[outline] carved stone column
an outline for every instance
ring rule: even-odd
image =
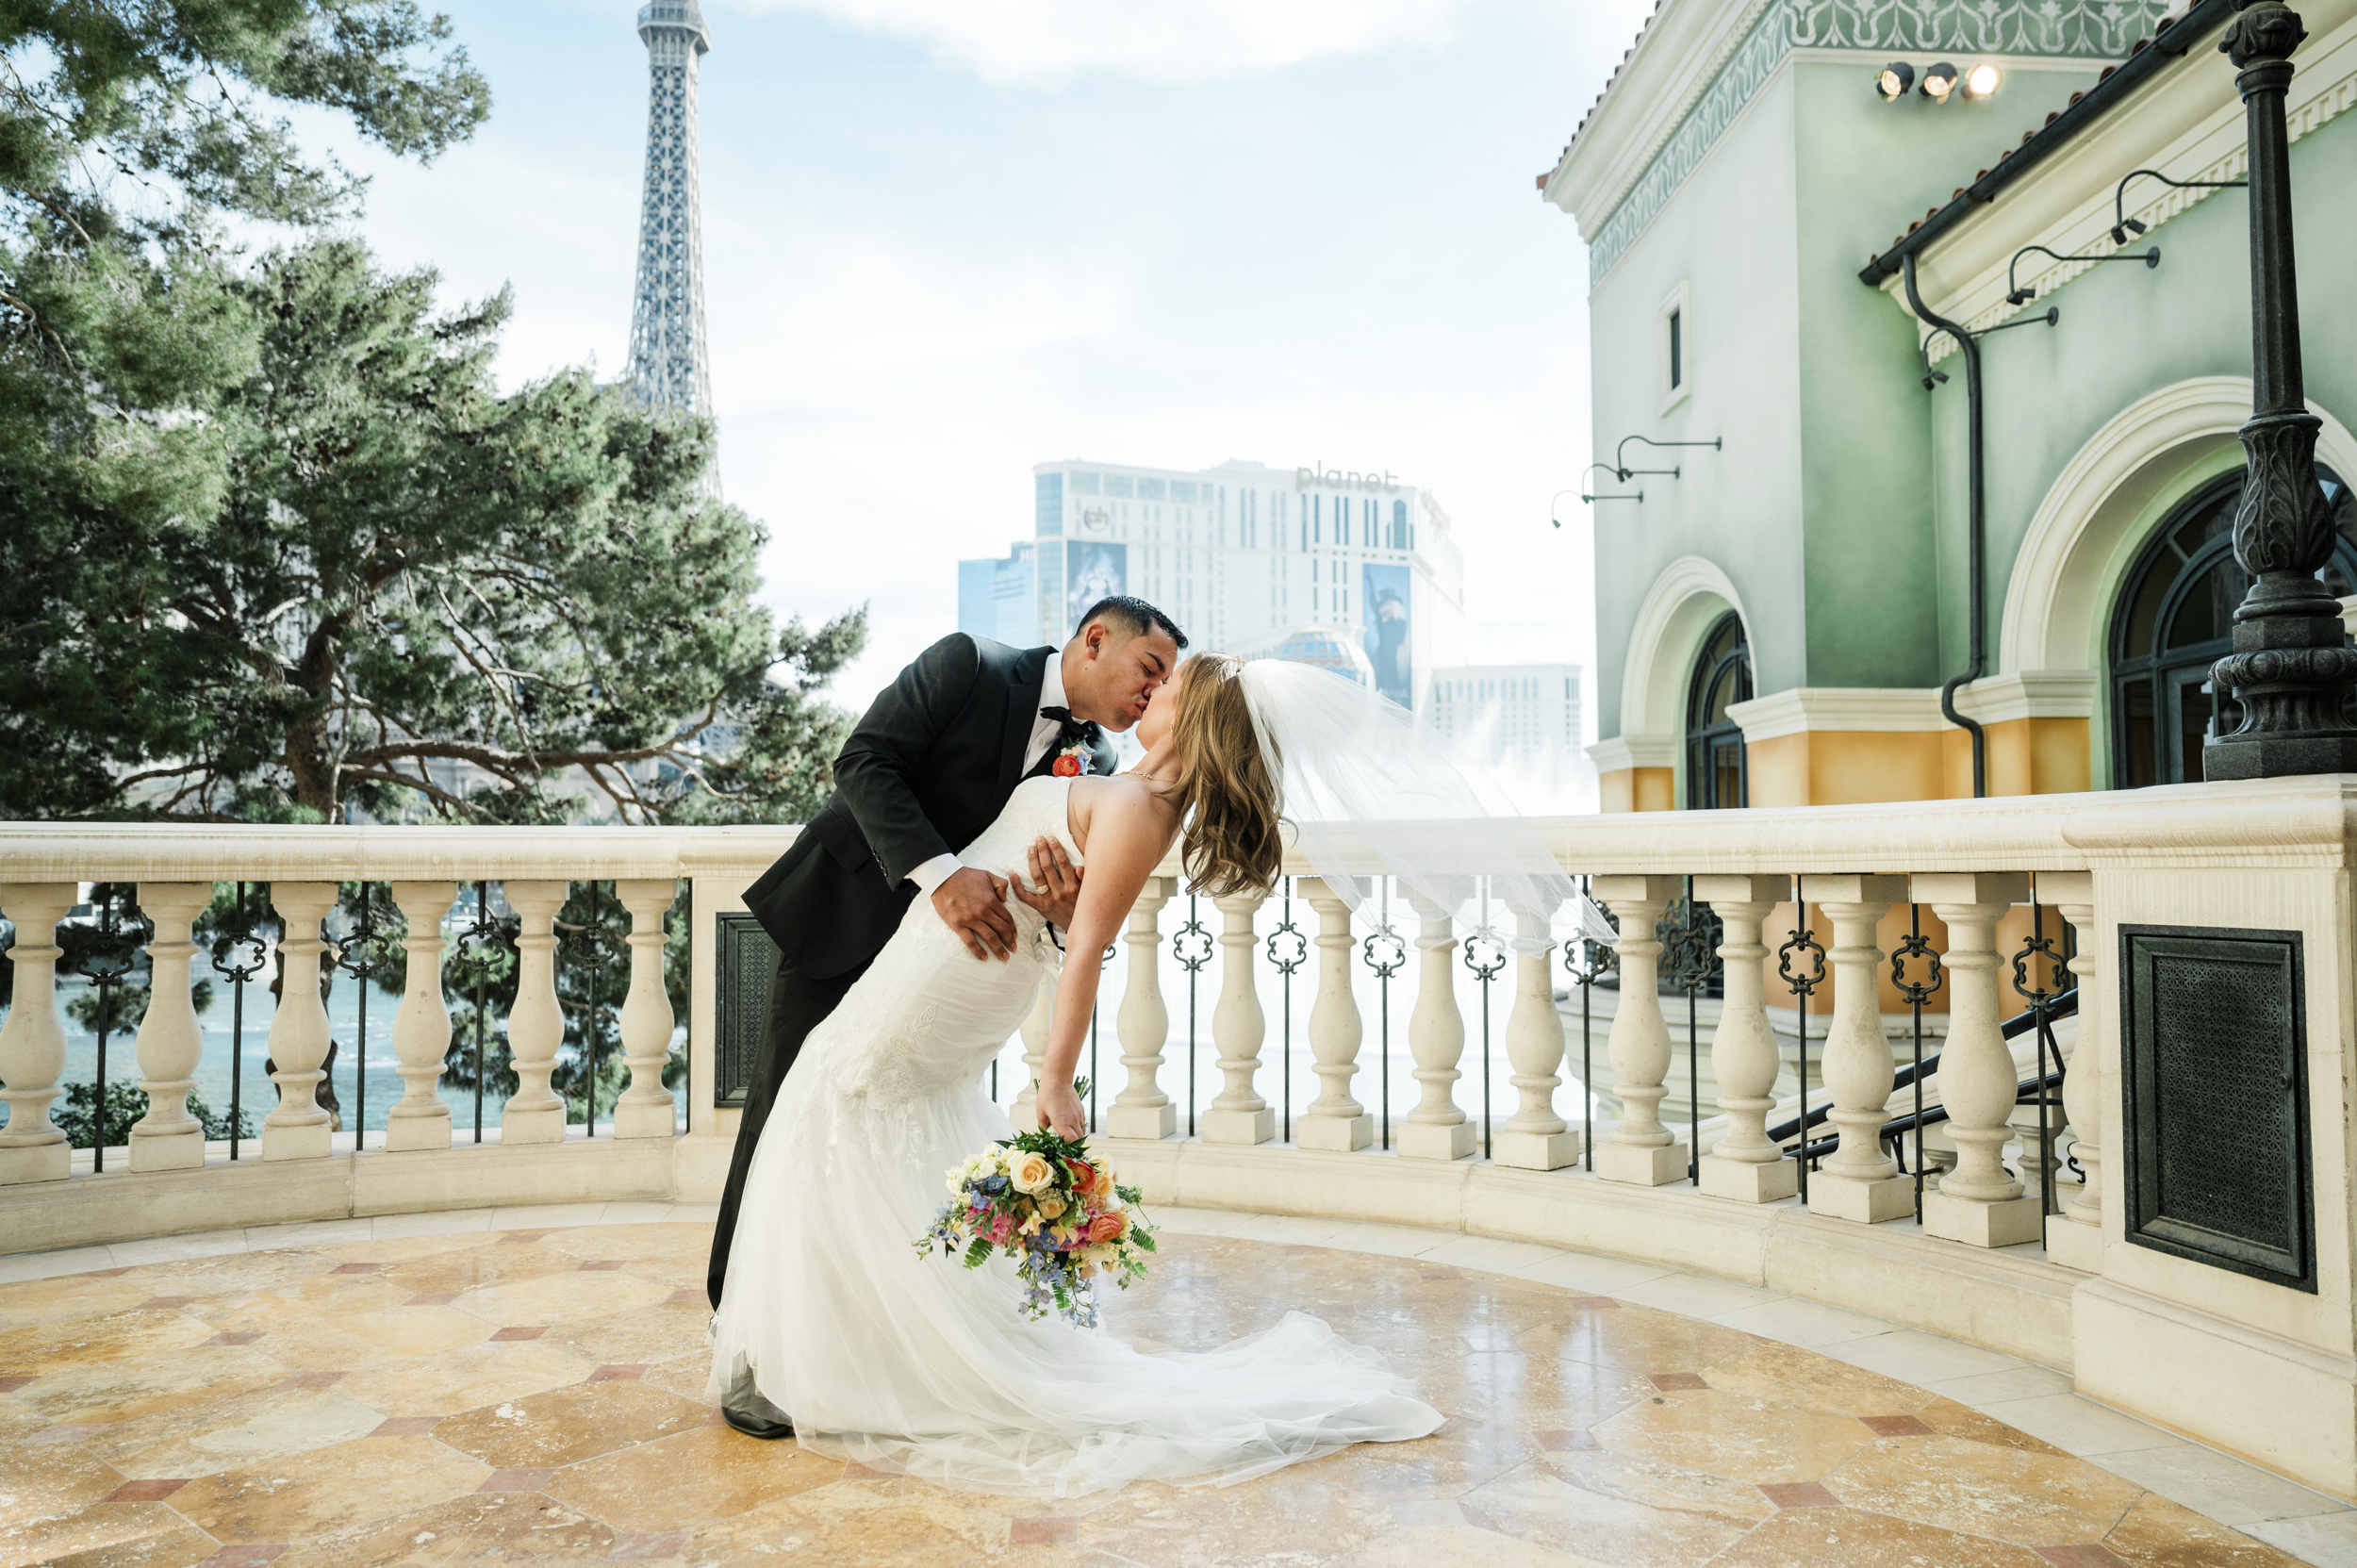
[[[152,966],[148,1006],[136,1038],[136,1050],[150,1108],[129,1132],[129,1164],[134,1172],[199,1168],[205,1162],[203,1127],[189,1111],[187,1101],[202,1054],[202,1036],[190,986],[191,962],[197,948],[189,938],[193,919],[208,906],[212,893],[211,883],[140,883],[139,905],[156,924],[149,950]]]
[[[442,992],[442,968],[447,943],[443,935],[443,921],[456,896],[453,882],[397,882],[391,884],[392,899],[407,923],[405,988],[393,1025],[393,1044],[405,1093],[387,1112],[385,1147],[388,1150],[447,1149],[451,1146],[452,1110],[437,1092],[451,1040],[451,1021]]]
[[[0,1098],[9,1104],[9,1122],[0,1130],[0,1184],[65,1180],[70,1175],[71,1152],[64,1131],[50,1119],[51,1102],[58,1097],[66,1051],[65,1034],[56,998],[55,967],[62,949],[54,942],[55,928],[77,900],[77,883],[0,883],[0,912],[15,925],[13,999],[0,1037]]]
[[[630,983],[619,1016],[620,1042],[629,1072],[629,1082],[613,1106],[613,1132],[618,1138],[675,1136],[678,1107],[672,1092],[662,1083],[676,1020],[665,984],[666,916],[678,894],[676,879],[617,881],[616,895],[630,916]]]
[[[2104,1093],[2102,1069],[2109,1045],[2102,1032],[2108,1021],[2104,1012],[2092,872],[2048,873],[2040,873],[2036,884],[2041,900],[2052,903],[2077,933],[2077,948],[2069,965],[2079,993],[2077,1039],[2066,1072],[2062,1094],[2066,1120],[2075,1138],[2072,1152],[2084,1170],[2084,1185],[2062,1213],[2046,1218],[2046,1244],[2049,1260],[2088,1273],[2101,1273],[2103,1243],[2102,1152],[2109,1135],[2103,1123],[2106,1107],[2118,1105],[2117,1095]]]
[[[1702,1166],[1701,1186],[1706,1193],[1744,1202],[1764,1203],[1792,1196],[1797,1190],[1799,1164],[1765,1135],[1765,1118],[1774,1108],[1773,1085],[1779,1065],[1776,1039],[1765,1012],[1763,968],[1768,950],[1760,939],[1761,925],[1776,905],[1789,897],[1788,879],[1772,876],[1699,876],[1694,879],[1694,898],[1708,904],[1722,923],[1723,941],[1717,950],[1723,966],[1724,994],[1721,1019],[1711,1049],[1712,1069],[1719,1087],[1718,1103],[1728,1118],[1728,1127]]]
[[[1349,907],[1322,879],[1303,878],[1296,891],[1310,901],[1319,916],[1317,989],[1308,1026],[1321,1091],[1295,1124],[1295,1141],[1300,1147],[1349,1151],[1366,1147],[1374,1141],[1373,1118],[1349,1092],[1363,1035],[1363,1025],[1351,988],[1352,942]]]
[[[1906,881],[1896,876],[1810,876],[1807,889],[1834,925],[1835,944],[1828,955],[1836,981],[1836,1011],[1823,1046],[1822,1081],[1832,1103],[1828,1118],[1839,1131],[1839,1147],[1813,1172],[1808,1197],[1810,1212],[1859,1223],[1875,1223],[1914,1215],[1913,1180],[1901,1174],[1879,1142],[1895,1075],[1893,1054],[1880,1019],[1879,984],[1884,955],[1876,941],[1876,928],[1892,904],[1906,898]]]
[[[1265,1036],[1265,1016],[1258,997],[1253,969],[1256,938],[1254,916],[1266,895],[1249,893],[1218,897],[1212,901],[1223,916],[1221,989],[1211,1022],[1224,1084],[1222,1093],[1201,1117],[1201,1138],[1206,1143],[1259,1145],[1276,1137],[1276,1114],[1254,1086]]]
[[[1400,1130],[1396,1149],[1403,1157],[1451,1161],[1471,1155],[1476,1144],[1476,1130],[1452,1098],[1467,1034],[1454,988],[1453,957],[1459,946],[1447,913],[1412,894],[1410,901],[1422,924],[1416,946],[1421,955],[1418,994],[1409,1019],[1409,1044],[1422,1094]]]
[[[555,987],[553,918],[567,898],[569,883],[559,881],[508,881],[502,885],[507,901],[521,922],[516,941],[519,956],[516,1001],[506,1028],[512,1065],[519,1086],[505,1102],[502,1115],[503,1145],[563,1141],[568,1105],[549,1085],[563,1035],[563,1021]]]
[[[2011,1135],[2010,1120],[2019,1084],[2012,1054],[2000,1031],[1999,957],[1994,949],[1993,928],[2009,909],[2030,898],[2025,873],[1928,874],[1912,879],[1913,901],[1929,904],[1949,928],[1950,946],[1941,960],[1950,981],[1950,1025],[1936,1080],[1958,1162],[1923,1198],[1923,1229],[1929,1234],[1985,1247],[2008,1246],[2039,1238],[2042,1229],[2039,1200],[2000,1164],[2000,1151]]]
[[[1656,966],[1662,945],[1656,939],[1656,923],[1680,890],[1680,879],[1667,876],[1611,876],[1593,879],[1593,895],[1619,918],[1621,992],[1609,1036],[1609,1050],[1616,1077],[1615,1091],[1626,1111],[1608,1142],[1595,1152],[1595,1174],[1607,1180],[1656,1187],[1686,1177],[1689,1165],[1689,1149],[1659,1121],[1658,1111],[1673,1050],[1658,1000]]]
[[[330,1044],[329,1025],[321,992],[321,921],[335,903],[338,889],[334,883],[273,882],[270,900],[282,920],[283,934],[278,946],[280,994],[268,1035],[272,1080],[279,1089],[280,1102],[266,1117],[261,1130],[262,1157],[265,1161],[327,1157],[333,1148],[331,1114],[316,1102],[316,1086],[325,1075],[321,1069]]]
[[[2228,24],[2220,47],[2232,58],[2246,107],[2254,413],[2240,432],[2248,469],[2233,533],[2235,559],[2256,579],[2233,617],[2233,652],[2212,667],[2213,685],[2233,690],[2243,713],[2239,729],[2204,745],[2203,776],[2212,781],[2357,771],[2357,734],[2343,718],[2343,703],[2357,674],[2357,650],[2349,649],[2337,602],[2315,575],[2329,558],[2336,535],[2313,463],[2320,419],[2307,411],[2304,396],[2284,102],[2294,69],[2288,58],[2306,34],[2299,16],[2276,0],[2257,0]]]
[[[1507,1026],[1507,1051],[1521,1105],[1492,1139],[1492,1163],[1502,1165],[1537,1170],[1561,1169],[1575,1163],[1581,1155],[1581,1133],[1569,1130],[1553,1103],[1565,1049],[1564,1023],[1554,1002],[1550,963],[1553,951],[1546,921],[1535,915],[1515,911],[1519,938],[1514,961],[1515,993]]]
[[[1160,988],[1157,949],[1161,942],[1158,914],[1177,890],[1177,878],[1150,876],[1131,910],[1126,937],[1128,982],[1116,1022],[1128,1080],[1110,1112],[1108,1131],[1114,1137],[1155,1139],[1172,1137],[1176,1131],[1176,1107],[1156,1081],[1167,1044],[1169,1014]]]

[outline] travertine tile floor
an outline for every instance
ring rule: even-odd
[[[0,1260],[0,1562],[143,1565],[568,1563],[616,1560],[868,1564],[1436,1565],[1921,1564],[1944,1568],[2357,1564],[2357,1512],[2079,1398],[2059,1375],[1977,1348],[1785,1296],[1609,1258],[1390,1227],[1163,1209],[1166,1250],[1155,1279],[1107,1312],[1113,1330],[1151,1347],[1202,1347],[1263,1326],[1290,1306],[1314,1312],[1412,1370],[1452,1421],[1421,1444],[1367,1446],[1228,1489],[1154,1487],[1064,1502],[954,1494],[734,1435],[705,1406],[701,1282],[712,1215],[690,1205],[597,1204],[387,1218],[180,1238]]]

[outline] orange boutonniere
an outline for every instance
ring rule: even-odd
[[[1088,772],[1093,756],[1090,747],[1085,740],[1075,740],[1066,744],[1055,758],[1051,767],[1052,774],[1059,777],[1079,777]]]

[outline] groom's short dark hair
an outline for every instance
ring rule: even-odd
[[[1077,624],[1082,628],[1092,621],[1103,619],[1120,626],[1131,636],[1143,635],[1157,626],[1169,635],[1178,650],[1183,652],[1189,645],[1189,638],[1165,613],[1143,599],[1127,595],[1114,595],[1101,600],[1088,609]]]

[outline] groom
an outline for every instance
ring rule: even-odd
[[[1166,615],[1137,597],[1114,596],[1091,606],[1069,643],[1023,651],[957,633],[931,646],[876,698],[835,760],[836,793],[812,817],[787,852],[745,894],[745,902],[781,949],[765,1036],[751,1074],[717,1219],[706,1289],[716,1310],[721,1296],[742,1189],[767,1114],[806,1034],[832,1012],[887,941],[919,891],[979,960],[1006,961],[1017,932],[1004,897],[1007,888],[1059,925],[1069,925],[1078,877],[1051,839],[1033,850],[1031,866],[1048,892],[1039,898],[980,868],[960,867],[954,854],[995,820],[1022,778],[1051,772],[1060,755],[1085,749],[1088,772],[1111,773],[1114,753],[1102,730],[1129,731],[1173,671],[1188,640]],[[754,1390],[745,1374],[723,1404],[730,1424],[757,1437],[789,1436],[791,1422]]]

